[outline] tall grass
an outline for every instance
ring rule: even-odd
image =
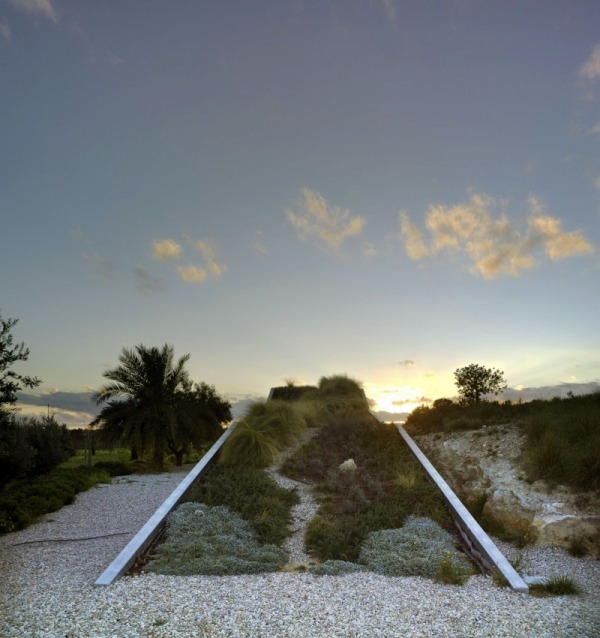
[[[256,467],[267,467],[276,461],[282,449],[286,448],[306,431],[306,421],[301,412],[295,404],[282,401],[256,402],[249,409],[223,447],[220,456],[220,463],[227,465],[238,465]]]
[[[600,489],[600,392],[589,395],[549,401],[533,416],[528,420],[525,430],[527,434],[526,455],[531,478],[542,478],[572,486],[581,489]]]
[[[432,407],[422,406],[409,415],[405,424],[407,431],[414,435],[479,428],[486,425],[511,423],[523,427],[526,434],[525,456],[530,478],[534,480],[540,478],[582,489],[600,489],[600,391],[591,394],[547,401],[537,400],[527,403],[512,404],[508,403],[486,402],[472,406],[462,406],[446,400],[435,401]]]

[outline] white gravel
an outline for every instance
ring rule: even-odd
[[[387,578],[368,573],[337,577],[320,577],[305,573],[282,573],[229,577],[176,577],[147,574],[124,578],[112,586],[100,588],[92,586],[96,578],[182,478],[181,473],[125,477],[79,495],[74,504],[46,517],[42,522],[26,530],[0,537],[0,638],[76,638],[177,637],[380,637],[557,637],[598,638],[600,634],[600,561],[591,558],[573,559],[559,549],[529,549],[524,553],[529,573],[570,575],[584,588],[584,594],[577,597],[536,598],[497,588],[488,578],[474,575],[464,587],[443,586],[421,578]],[[105,538],[74,540],[104,534],[122,534]]]

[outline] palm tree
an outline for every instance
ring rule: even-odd
[[[189,389],[192,385],[185,367],[189,354],[174,362],[174,348],[166,344],[160,349],[155,347],[147,348],[140,344],[131,350],[124,347],[119,357],[120,364],[115,368],[106,371],[103,376],[112,381],[102,387],[93,397],[97,404],[108,402],[92,424],[100,426],[111,442],[127,441],[133,449],[149,453],[152,465],[158,468],[162,467],[164,456],[168,451],[174,454],[179,465],[189,444],[214,436],[220,426],[215,417],[188,400]]]

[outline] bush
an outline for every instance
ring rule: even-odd
[[[287,555],[283,550],[274,545],[261,545],[247,522],[226,507],[212,507],[196,503],[184,503],[167,517],[167,533],[165,542],[157,547],[153,557],[145,567],[145,571],[164,574],[179,575],[217,575],[252,574],[279,570],[286,563]]]
[[[41,516],[47,513],[55,511],[68,504],[72,503],[77,493],[86,490],[99,483],[111,481],[109,475],[103,470],[81,466],[73,469],[58,468],[42,476],[12,482],[0,495],[0,534],[6,533],[22,529],[33,523]]]
[[[94,463],[93,468],[96,470],[100,470],[106,472],[110,477],[129,475],[133,473],[133,469],[129,463],[117,461],[101,461]]]
[[[47,473],[74,454],[69,435],[65,425],[59,425],[53,417],[45,418],[16,418],[12,415],[0,411],[0,488],[12,480],[18,479],[29,476],[37,476]]]
[[[541,478],[566,484],[578,489],[596,489],[600,487],[600,392],[592,394],[564,399],[555,399],[549,402],[538,402],[536,412],[529,417],[525,426],[527,437],[525,452],[531,478]]]
[[[361,383],[351,378],[344,374],[339,374],[328,377],[322,377],[319,382],[319,396],[330,412],[340,409],[353,409],[363,411],[368,411],[369,407],[368,402],[363,389]]]
[[[458,574],[465,578],[473,573],[472,566],[466,557],[455,549],[454,538],[431,519],[410,516],[402,528],[381,530],[369,534],[360,551],[359,561],[376,572],[388,576],[419,576],[431,578],[440,578],[449,573]]]
[[[0,409],[0,489],[10,481],[16,479],[22,478],[28,474],[33,466],[36,451],[31,444],[29,439],[27,430],[16,423],[9,414],[3,413]]]
[[[252,525],[261,543],[281,544],[289,534],[288,526],[291,521],[291,508],[300,501],[296,491],[282,488],[262,470],[249,467],[235,467],[215,466],[210,471],[205,480],[192,488],[188,494],[187,499],[202,502],[208,505],[223,505],[236,512]]]

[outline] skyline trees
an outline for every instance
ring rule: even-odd
[[[34,377],[19,374],[10,369],[14,364],[20,361],[26,361],[30,355],[29,350],[23,342],[15,344],[13,342],[12,328],[18,323],[18,319],[9,318],[3,319],[0,312],[0,412],[5,410],[5,405],[13,406],[17,400],[17,392],[24,386],[29,388],[33,388],[40,384],[40,380]]]
[[[173,346],[166,344],[160,349],[139,344],[133,349],[123,348],[119,357],[119,365],[103,374],[110,382],[101,387],[93,396],[97,404],[107,403],[93,422],[93,427],[98,425],[113,443],[127,442],[133,450],[149,454],[152,467],[162,468],[165,455],[169,452],[175,455],[176,465],[181,465],[183,456],[190,444],[201,445],[217,438],[222,428],[221,424],[231,419],[230,404],[219,396],[213,387],[203,383],[194,385],[184,367],[190,355],[184,355],[175,362]]]
[[[462,368],[458,368],[454,373],[456,386],[462,403],[469,405],[479,404],[482,400],[482,397],[488,394],[498,395],[507,385],[502,372],[493,368],[489,368],[476,364],[471,364]]]

